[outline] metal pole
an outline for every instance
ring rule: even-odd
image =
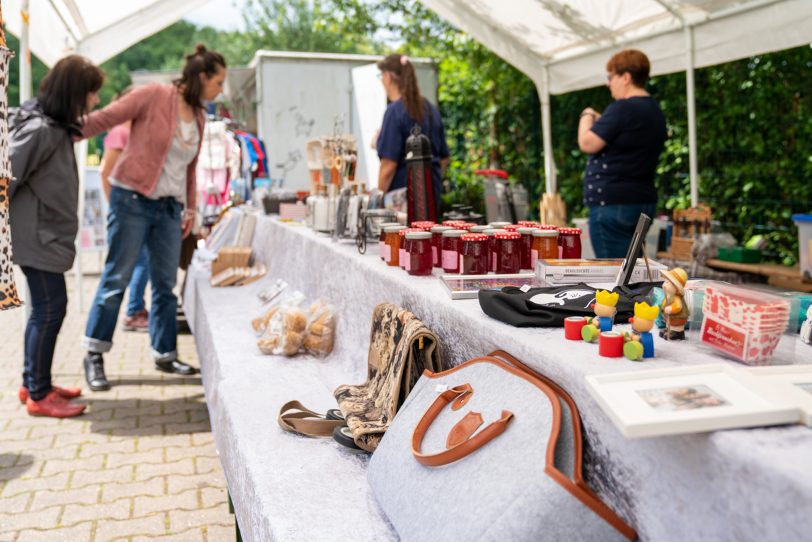
[[[698,182],[699,184],[697,161],[696,132],[695,90],[694,75],[694,35],[692,26],[685,27],[687,64],[686,69],[686,92],[688,120],[689,173],[691,198],[691,206],[695,208],[698,204]]]
[[[32,74],[30,45],[29,22],[29,8],[30,0],[22,0],[21,4],[20,15],[22,20],[21,24],[20,41],[20,57],[19,64],[20,76],[19,99],[20,104],[32,97]]]
[[[82,228],[84,220],[85,198],[85,183],[88,146],[88,140],[84,139],[74,145],[74,150],[78,166],[79,188],[78,208],[79,230],[75,241],[76,251],[76,256],[74,262],[74,272],[76,296],[76,311],[81,314],[83,310],[83,278],[82,257],[83,253],[82,242]]]
[[[557,190],[557,186],[555,174],[555,166],[553,156],[551,125],[550,100],[549,87],[549,76],[547,67],[543,66],[543,76],[541,85],[537,85],[541,107],[542,132],[545,175],[545,189],[546,193],[554,194]]]

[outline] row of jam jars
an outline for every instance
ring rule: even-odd
[[[400,226],[400,224],[396,222],[385,222],[380,224],[379,249],[379,254],[381,259],[385,262],[387,261],[386,254],[386,228],[393,226]]]
[[[393,226],[384,227],[385,238],[383,250],[384,256],[384,261],[390,266],[399,266],[400,235],[400,231],[407,228],[401,225]]]
[[[557,259],[559,254],[558,247],[558,231],[555,229],[533,229],[533,243],[531,253],[531,268],[535,270],[536,262],[540,259]]]
[[[410,275],[430,275],[433,269],[432,252],[432,236],[431,232],[421,231],[417,232],[413,231],[406,234],[405,239],[408,247],[407,262],[406,269]]]
[[[559,258],[568,259],[580,259],[582,254],[581,237],[582,230],[579,228],[559,228],[558,242],[559,252]]]
[[[455,274],[460,272],[460,258],[462,242],[460,238],[468,232],[460,229],[452,229],[443,232],[442,237],[442,241],[441,262],[443,270],[447,273]]]
[[[409,268],[410,260],[408,256],[409,252],[409,247],[410,241],[406,237],[407,233],[421,232],[422,230],[415,228],[405,228],[399,231],[400,240],[399,253],[399,266],[408,272]]]
[[[521,235],[517,232],[504,231],[494,233],[494,239],[496,243],[495,258],[496,256],[496,274],[514,274],[519,272],[521,268],[521,254],[522,250],[521,239]]]
[[[455,228],[447,226],[434,226],[431,231],[432,235],[432,255],[434,267],[442,267],[442,236],[445,231],[449,231]]]
[[[487,274],[490,267],[489,238],[486,234],[480,233],[468,233],[461,236],[462,245],[461,249],[460,266],[460,272],[467,275],[480,275]]]

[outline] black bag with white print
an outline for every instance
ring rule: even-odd
[[[595,303],[596,288],[583,283],[551,287],[531,288],[527,291],[514,287],[507,287],[499,291],[479,290],[479,302],[483,311],[492,318],[517,327],[563,327],[565,318],[573,316],[594,316],[591,306]],[[619,293],[615,321],[620,323],[625,322],[633,316],[635,302],[652,301],[652,290],[660,283],[638,283],[613,289]]]

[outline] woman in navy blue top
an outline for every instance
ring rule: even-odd
[[[431,142],[432,152],[432,176],[434,188],[434,201],[439,203],[441,191],[441,178],[449,162],[449,152],[442,120],[438,109],[420,95],[414,67],[406,55],[393,54],[376,63],[381,72],[381,79],[389,101],[377,141],[376,148],[381,162],[378,183],[379,190],[386,192],[407,188],[407,177],[405,157],[405,145],[413,127],[419,125],[423,134],[427,135]]]
[[[649,59],[639,50],[624,50],[614,55],[607,64],[607,85],[615,101],[607,107],[603,115],[588,107],[581,113],[578,131],[578,143],[581,151],[589,154],[584,180],[584,202],[589,208],[589,227],[591,240],[597,258],[625,258],[641,211],[652,217],[656,211],[658,198],[654,183],[656,169],[667,135],[664,116],[658,104],[645,89],[650,70]]]

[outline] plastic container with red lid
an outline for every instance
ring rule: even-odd
[[[519,272],[521,268],[521,253],[522,251],[521,234],[514,232],[505,231],[493,233],[496,246],[494,254],[496,259],[496,273],[501,274],[514,274]]]

